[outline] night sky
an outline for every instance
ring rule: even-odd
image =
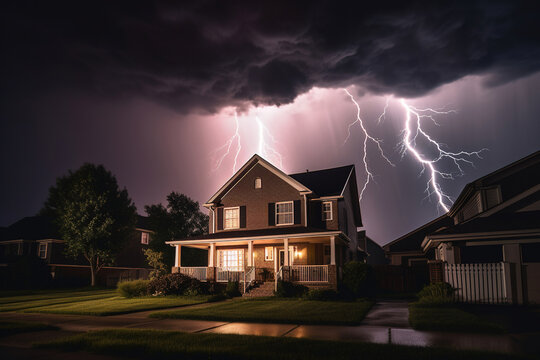
[[[471,164],[462,163],[462,177],[450,161],[439,162],[439,170],[455,174],[455,180],[440,180],[441,190],[455,199],[466,183],[540,149],[540,11],[535,1],[363,2],[347,3],[336,1],[196,1],[184,3],[116,1],[16,1],[1,5],[2,29],[1,136],[2,182],[0,189],[0,227],[39,211],[55,178],[88,162],[104,164],[127,189],[142,215],[144,205],[162,202],[170,191],[182,192],[203,204],[232,174],[239,141],[238,168],[257,151],[289,174],[355,163],[360,187],[366,179],[362,158],[364,136],[358,124],[352,125],[347,142],[348,125],[356,120],[356,108],[343,89],[347,88],[359,103],[364,126],[372,136],[382,140],[382,148],[395,167],[383,160],[374,143],[367,143],[367,162],[376,182],[370,181],[360,204],[367,234],[382,245],[442,214],[434,196],[426,198],[427,175],[408,151],[402,156],[399,146],[403,136],[405,112],[400,99],[417,108],[429,108],[451,112],[422,120],[422,127],[448,151],[488,149]],[[432,144],[418,140],[417,147],[427,158],[435,156]],[[225,156],[229,139],[236,134],[235,110],[238,117],[238,135],[232,139],[229,156]],[[387,103],[386,116],[379,117]],[[282,155],[281,160],[268,146]]]

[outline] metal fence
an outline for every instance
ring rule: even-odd
[[[444,271],[445,281],[455,288],[454,297],[456,301],[472,303],[484,303],[493,304],[508,303],[509,299],[508,292],[509,288],[506,282],[506,276],[509,270],[509,264],[502,262],[498,263],[466,264],[445,264]]]
[[[293,265],[291,268],[291,281],[302,282],[328,282],[328,265]]]

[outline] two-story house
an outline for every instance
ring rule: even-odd
[[[209,234],[167,242],[177,248],[174,271],[184,273],[202,280],[224,282],[232,280],[248,283],[254,280],[288,280],[310,286],[337,288],[342,264],[358,257],[357,228],[362,225],[354,165],[288,175],[259,156],[254,154],[204,205],[210,212]],[[183,267],[181,263],[181,249],[186,246],[208,249],[208,264],[204,267]]]

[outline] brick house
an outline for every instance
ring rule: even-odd
[[[57,282],[67,284],[87,284],[90,277],[89,265],[82,257],[75,259],[68,257],[64,254],[65,246],[65,241],[61,239],[56,228],[49,217],[38,215],[39,216],[26,217],[3,229],[0,233],[0,264],[6,269],[19,258],[23,256],[32,256],[36,255],[48,265],[51,276]],[[135,231],[133,233],[117,256],[114,265],[104,267],[98,274],[98,283],[102,285],[113,286],[120,280],[129,280],[149,277],[149,269],[143,251],[148,246],[149,238],[151,231],[147,223],[147,218],[139,215]]]
[[[203,205],[210,210],[209,234],[167,242],[176,248],[175,266],[172,272],[181,272],[202,280],[224,282],[235,280],[248,285],[255,281],[275,284],[279,278],[313,287],[337,288],[342,266],[345,262],[356,259],[360,250],[357,239],[357,227],[362,226],[354,165],[288,175],[272,165],[258,155],[254,155]],[[183,267],[180,262],[182,247],[194,247],[208,250],[208,265],[203,267]]]

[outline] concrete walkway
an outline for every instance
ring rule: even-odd
[[[214,321],[147,318],[148,312],[105,317],[23,313],[0,313],[0,320],[26,321],[39,322],[54,325],[61,329],[58,335],[113,328],[129,328],[170,330],[197,333],[213,333],[272,336],[282,336],[328,340],[341,340],[419,346],[427,346],[450,347],[456,349],[469,349],[486,350],[511,353],[540,353],[540,333],[526,334],[497,335],[416,331],[408,326],[408,307],[406,302],[378,302],[366,317],[361,326],[354,326],[302,325],[298,324],[268,324]],[[13,345],[12,337],[0,339],[0,346]],[[46,341],[36,332],[32,341]]]

